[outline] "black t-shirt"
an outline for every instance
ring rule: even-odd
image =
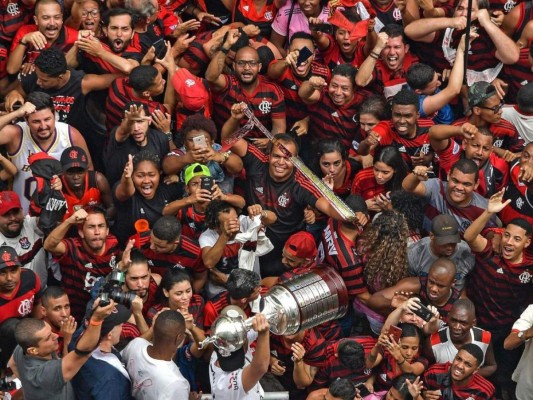
[[[253,145],[249,145],[248,152],[243,158],[243,163],[246,170],[245,195],[247,206],[254,204],[261,204],[264,209],[273,211],[277,214],[278,220],[267,228],[267,236],[275,235],[279,238],[285,238],[304,228],[304,210],[307,205],[314,206],[320,195],[299,171],[295,171],[285,182],[275,182],[269,174],[268,156],[264,154]]]
[[[113,129],[107,147],[104,161],[106,176],[112,187],[120,178],[128,161],[128,154],[135,155],[144,149],[158,155],[161,161],[170,151],[168,139],[166,135],[160,131],[150,128],[147,133],[148,143],[143,147],[139,147],[130,135],[125,141],[120,143],[116,141],[115,134],[118,127]]]
[[[161,180],[154,197],[149,200],[145,198],[137,192],[130,198],[124,202],[121,202],[114,196],[117,184],[113,188],[113,196],[117,211],[117,217],[116,222],[112,228],[112,232],[117,238],[121,244],[125,245],[129,237],[135,233],[134,224],[138,219],[146,219],[149,223],[151,227],[162,215],[163,208],[169,203],[183,196],[182,190],[182,186],[176,183],[168,185]]]

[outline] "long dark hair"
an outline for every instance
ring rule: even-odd
[[[172,289],[175,284],[185,281],[187,281],[192,285],[192,281],[191,277],[188,273],[178,269],[173,269],[166,271],[157,290],[155,297],[155,303],[160,304],[168,305],[168,298],[163,294],[165,289],[168,293]]]
[[[408,168],[401,154],[395,147],[391,146],[386,146],[381,149],[377,154],[374,160],[374,165],[378,162],[382,162],[394,170],[393,177],[389,181],[385,183],[385,187],[387,191],[402,190],[402,181],[407,176]]]

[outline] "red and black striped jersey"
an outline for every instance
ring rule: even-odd
[[[259,10],[258,8],[253,0],[237,0],[233,2],[232,22],[241,22],[245,25],[252,24],[258,26],[262,35],[266,37],[270,37],[271,29],[271,25],[277,12],[277,9],[273,0],[267,0],[261,4],[263,4]]]
[[[404,58],[402,67],[396,71],[391,71],[386,64],[386,63],[381,60],[377,61],[373,74],[373,80],[370,87],[372,87],[376,92],[384,95],[388,99],[392,97],[403,88],[402,87],[406,85],[406,73],[411,65],[418,63],[418,58],[411,53],[406,53]]]
[[[518,61],[516,63],[503,66],[502,75],[502,79],[509,85],[505,97],[507,104],[516,104],[517,102],[516,96],[521,87],[531,81],[533,81],[533,74],[529,60],[529,45],[524,48],[520,49],[520,53]],[[527,4],[531,4],[532,2],[528,0]]]
[[[10,318],[22,318],[28,316],[33,310],[34,305],[42,296],[41,284],[38,276],[33,271],[24,268],[20,268],[20,280],[10,296],[0,293],[0,324],[1,324]]]
[[[358,118],[358,113],[359,107],[366,97],[366,92],[359,90],[355,92],[352,100],[347,104],[343,106],[338,106],[334,104],[328,92],[328,88],[324,88],[319,101],[309,106],[310,115],[309,134],[310,138],[314,141],[330,139],[339,139],[346,148],[351,148],[354,140],[361,142],[363,138],[359,137],[360,133]]]
[[[88,253],[83,246],[83,240],[79,237],[62,239],[62,243],[66,246],[66,250],[63,255],[56,258],[59,264],[62,277],[61,283],[62,287],[69,296],[72,316],[80,323],[85,314],[86,306],[91,297],[90,292],[96,280],[100,277],[104,277],[108,275],[118,262],[121,249],[115,236],[108,235],[105,242],[105,250],[103,255],[97,255],[92,253]]]
[[[514,32],[511,37],[514,42],[517,42],[520,38],[524,29],[528,22],[533,19],[533,2],[529,0],[523,1],[517,0],[515,8],[517,8],[519,12],[519,16],[517,20],[516,24],[514,28]]]
[[[450,311],[454,303],[460,298],[461,293],[456,287],[452,287],[450,296],[447,301],[443,306],[439,306],[432,304],[430,300],[427,292],[427,288],[428,276],[419,276],[420,286],[420,291],[419,296],[421,300],[423,305],[432,305],[436,307],[438,311],[443,322],[447,324],[447,318]]]
[[[200,236],[207,228],[205,221],[205,214],[194,210],[193,205],[190,205],[185,208],[179,210],[176,216],[180,222],[182,227],[182,235],[190,238],[196,240],[198,240]]]
[[[228,292],[224,291],[205,303],[204,312],[204,327],[206,332],[209,332],[213,323],[214,323],[220,313],[226,306],[231,305],[231,298]],[[243,311],[244,311],[247,317],[252,316],[252,311],[248,303]]]
[[[298,94],[298,91],[302,83],[314,76],[322,77],[328,83],[331,77],[329,69],[325,65],[313,60],[309,74],[305,77],[301,78],[295,75],[291,67],[286,68],[284,72],[277,81],[284,95],[286,110],[287,122],[287,126],[290,127],[296,122],[308,116],[309,115],[308,106],[301,99]],[[284,60],[275,60],[270,64],[284,62]]]
[[[379,184],[376,181],[373,167],[367,167],[357,173],[353,182],[351,190],[351,193],[363,197],[364,200],[372,199],[381,194],[386,192],[385,185]]]
[[[520,164],[518,159],[511,168],[511,177],[504,196],[505,199],[511,199],[511,203],[507,206],[498,214],[504,225],[507,225],[513,218],[525,218],[533,227],[533,193],[525,183],[519,181],[518,177],[520,172]]]
[[[211,60],[205,51],[203,45],[212,39],[213,33],[215,31],[209,30],[197,34],[195,40],[191,43],[183,54],[183,58],[187,63],[192,71],[198,72],[196,76],[204,76],[208,66]]]
[[[488,198],[505,187],[509,180],[509,167],[506,161],[492,152],[484,165],[479,168],[479,185],[476,192],[483,196]],[[438,156],[439,176],[443,181],[447,180],[447,176],[455,163],[466,156],[460,145],[454,139],[450,139],[448,147],[441,151],[436,151],[436,155]]]
[[[310,387],[311,390],[329,386],[334,381],[339,378],[349,379],[355,385],[366,381],[372,375],[372,369],[365,368],[365,360],[376,343],[376,339],[369,336],[360,336],[356,337],[351,337],[327,343],[325,351],[325,364],[316,374],[313,382]],[[360,344],[364,350],[364,359],[361,360],[362,368],[356,369],[349,369],[342,364],[337,356],[339,344],[347,340],[354,340]]]
[[[430,147],[428,132],[430,127],[434,125],[433,121],[430,119],[419,119],[417,125],[415,138],[409,138],[399,135],[394,127],[392,121],[383,121],[374,127],[373,131],[377,133],[381,138],[379,145],[381,147],[391,145],[397,148],[409,167],[412,167],[412,163],[411,156],[414,156],[422,154],[427,154],[432,151]]]
[[[78,38],[78,31],[70,27],[63,25],[61,29],[58,37],[53,44],[54,47],[64,52],[64,53],[68,52]],[[37,25],[25,25],[18,30],[11,44],[10,53],[14,50],[25,35],[32,32],[36,32],[38,29]],[[40,50],[36,49],[31,43],[28,43],[23,62],[26,63],[34,63],[35,60],[40,53]],[[49,48],[53,45],[47,42],[45,46],[45,50]]]
[[[11,45],[12,41],[19,29],[23,27],[23,26],[32,22],[33,10],[34,6],[26,5],[24,1],[18,0],[0,0],[0,43],[8,47]]]
[[[345,58],[340,49],[333,35],[327,35],[329,40],[329,45],[325,50],[321,52],[324,62],[331,72],[337,65],[344,64],[350,64],[358,68],[364,62],[365,58],[364,49],[365,43],[364,39],[360,40],[356,47],[353,55],[353,59],[349,60]]]
[[[385,351],[382,347],[381,352],[383,358],[380,364],[376,368],[379,373],[376,374],[376,386],[381,389],[388,390],[392,385],[392,381],[397,377],[403,374],[402,370],[395,358],[386,350]],[[418,354],[411,360],[405,360],[408,364],[422,363],[424,367],[424,370],[428,368],[429,363],[427,359]],[[421,350],[419,347],[419,353]]]
[[[443,364],[434,364],[424,374],[424,381],[426,389],[432,391],[441,390],[442,393],[446,393],[451,389],[451,396],[446,397],[447,400],[462,400],[466,399],[479,400],[494,400],[494,385],[477,373],[473,374],[471,379],[467,384],[459,386],[454,384],[450,374],[451,362]]]
[[[204,328],[204,309],[205,305],[203,297],[197,294],[193,294],[189,304],[188,311],[193,317],[195,324],[202,329]],[[168,307],[167,303],[160,303],[153,305],[147,313],[147,323],[152,324],[153,319],[157,313],[163,309],[163,308]]]
[[[498,123],[490,124],[488,128],[494,136],[494,141],[493,146],[514,152],[521,152],[525,144],[523,139],[520,136],[513,124],[502,118]],[[452,125],[457,126],[462,126],[465,122],[469,122],[468,117],[463,117],[453,122]],[[456,137],[457,142],[461,143],[461,137]]]
[[[79,51],[78,56],[79,68],[87,73],[102,74],[110,73],[117,74],[122,72],[115,67],[115,66],[99,57],[90,54],[84,51]],[[141,52],[140,45],[138,42],[137,33],[135,33],[133,38],[126,49],[120,53],[114,53],[105,39],[101,40],[102,47],[106,51],[127,60],[134,60],[140,63],[143,57]]]
[[[338,271],[346,285],[349,297],[353,298],[357,295],[366,292],[367,290],[364,280],[363,271],[363,258],[357,253],[357,243],[352,241],[343,234],[340,228],[340,222],[330,218],[321,235],[321,241],[319,245],[319,254],[323,252],[324,262],[333,267]]]
[[[136,97],[132,89],[128,83],[128,78],[125,77],[114,80],[108,91],[108,96],[106,100],[106,124],[107,132],[110,133],[114,127],[119,126],[124,116],[124,108],[127,103],[131,101],[137,101],[145,104],[148,108],[150,114],[153,114],[155,110],[161,110],[164,114],[168,112],[165,106],[159,102],[142,98]]]
[[[532,294],[533,257],[524,251],[522,262],[515,264],[511,264],[500,255],[495,253],[493,249],[492,241],[488,240],[485,248],[480,252],[474,252],[476,259],[476,266],[467,277],[467,295],[475,303],[478,325],[484,329],[493,330],[510,328],[519,317],[524,309],[531,303]]]
[[[222,127],[225,122],[230,118],[230,110],[233,105],[240,102],[246,103],[256,117],[268,130],[272,130],[272,119],[285,119],[286,115],[285,109],[284,96],[282,91],[278,85],[261,75],[257,76],[257,85],[252,92],[247,92],[241,87],[240,83],[235,75],[223,75],[226,81],[225,86],[221,91],[217,91],[213,90],[212,94],[213,100],[213,118],[218,127]],[[249,137],[264,137],[264,135],[256,128],[250,132]],[[246,123],[243,119],[242,124]]]
[[[137,244],[138,239],[140,243],[140,249],[148,260],[152,272],[159,274],[163,276],[167,270],[176,268],[187,271],[191,276],[195,273],[204,273],[206,270],[201,257],[201,250],[197,241],[182,235],[181,235],[178,246],[173,253],[158,253],[150,248],[151,244],[150,239],[151,235],[151,231],[148,231],[133,235],[130,239],[135,239]]]
[[[8,50],[6,47],[0,44],[0,80],[6,78],[7,76],[7,68]]]
[[[396,5],[394,1],[390,1],[390,3],[384,6],[380,5],[376,0],[370,0],[370,4],[371,4],[376,14],[376,18],[385,26],[389,24],[393,24],[402,25],[402,17],[401,12]]]

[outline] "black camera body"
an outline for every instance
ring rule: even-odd
[[[110,304],[110,300],[114,300],[116,303],[121,304],[131,309],[131,305],[136,296],[135,292],[126,292],[121,289],[124,282],[125,274],[122,272],[116,270],[107,275],[100,289],[99,293],[100,301],[99,306],[105,307]]]

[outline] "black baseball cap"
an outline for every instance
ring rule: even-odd
[[[63,171],[66,171],[71,168],[81,168],[85,170],[88,169],[88,158],[85,150],[77,146],[71,146],[73,147],[66,148],[63,152],[60,159]]]
[[[0,270],[5,268],[12,267],[16,266],[21,267],[22,265],[16,252],[14,248],[9,246],[0,246]]]
[[[436,244],[440,245],[444,245],[452,243],[459,243],[461,239],[459,233],[459,226],[456,220],[450,215],[446,214],[442,214],[435,217],[432,221],[431,231],[434,237]]]

